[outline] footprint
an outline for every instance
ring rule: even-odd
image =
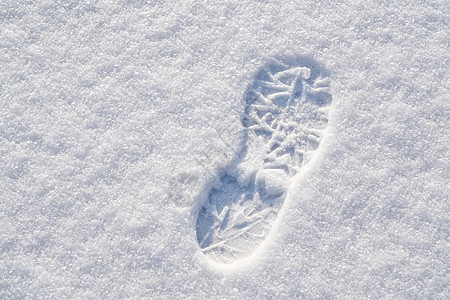
[[[199,212],[196,224],[197,239],[200,247],[205,255],[216,262],[229,263],[251,255],[267,236],[285,199],[291,180],[312,157],[315,151],[319,146],[328,122],[328,114],[332,97],[329,91],[329,79],[325,70],[310,59],[292,57],[269,61],[255,76],[245,95],[245,111],[242,123],[246,130],[245,139],[246,144],[239,156],[226,170],[221,176],[216,186],[210,190],[206,200]]]

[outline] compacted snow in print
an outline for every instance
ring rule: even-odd
[[[450,258],[449,230],[450,87],[448,33],[449,10],[447,1],[298,1],[64,1],[0,1],[0,299],[404,299],[446,299],[450,296],[448,271]]]

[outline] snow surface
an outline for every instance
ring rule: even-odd
[[[422,298],[444,299],[449,297],[449,151],[449,5],[447,1],[247,1],[243,0],[209,1],[22,1],[5,0],[0,2],[0,299],[106,299],[129,298],[168,299],[303,299]],[[251,259],[230,265],[217,265],[207,260],[198,246],[194,228],[199,199],[239,149],[243,96],[256,71],[272,57],[294,54],[307,55],[331,71],[332,112],[327,132],[314,158],[290,186],[289,195],[268,238]]]

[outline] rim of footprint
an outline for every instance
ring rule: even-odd
[[[236,158],[219,177],[217,184],[207,193],[205,201],[199,211],[196,226],[197,239],[202,252],[209,258],[220,263],[231,263],[239,259],[250,256],[266,238],[285,200],[290,183],[299,170],[310,160],[319,146],[328,122],[328,118],[332,97],[329,90],[330,83],[327,71],[312,59],[301,57],[271,59],[257,72],[247,90],[245,96],[245,111],[242,119],[245,130],[245,146]]]

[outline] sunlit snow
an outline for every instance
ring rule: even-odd
[[[211,1],[156,1],[132,0],[110,1],[24,1],[0,0],[0,299],[439,299],[449,298],[449,149],[449,7],[447,1],[255,1],[239,0]],[[268,194],[288,193],[271,228],[253,254],[228,265],[212,260],[201,251],[195,227],[204,200],[245,146],[242,120],[246,107],[246,92],[263,66],[274,59],[298,56],[315,62],[327,70],[332,98],[326,130],[314,155],[291,180],[284,180],[284,173],[264,172],[256,179],[268,187]],[[239,171],[242,176],[260,163],[249,158]],[[233,222],[245,224],[247,216],[237,211]]]

